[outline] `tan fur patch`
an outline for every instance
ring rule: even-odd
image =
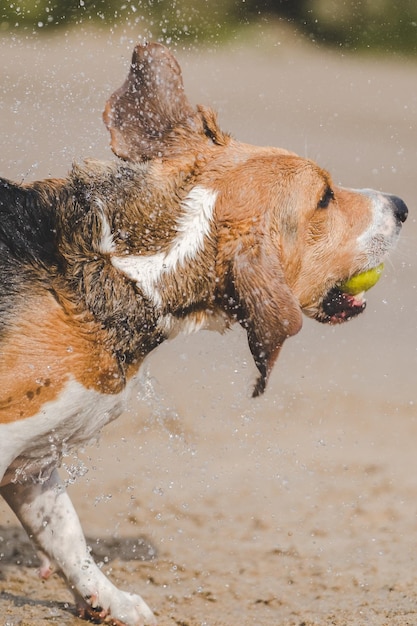
[[[96,324],[90,321],[77,320],[62,309],[50,295],[30,301],[30,307],[23,312],[1,345],[0,374],[1,387],[0,406],[0,424],[22,419],[34,415],[41,410],[43,404],[54,399],[59,395],[67,380],[72,377],[86,387],[107,394],[118,393],[123,388],[125,381],[117,361],[103,345],[103,336]]]

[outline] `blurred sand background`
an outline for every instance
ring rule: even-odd
[[[346,325],[332,328],[306,320],[300,334],[286,343],[264,398],[250,400],[251,385],[256,375],[243,332],[237,328],[223,337],[205,332],[162,345],[147,361],[137,398],[133,398],[130,411],[106,430],[99,444],[66,459],[62,474],[72,485],[69,489],[86,533],[105,569],[118,586],[141,593],[157,615],[160,626],[351,626],[355,625],[400,626],[417,624],[417,421],[416,226],[415,195],[417,184],[417,62],[398,59],[351,56],[293,40],[285,31],[272,31],[246,42],[229,44],[218,49],[176,50],[182,66],[186,90],[192,102],[209,104],[218,110],[222,127],[244,142],[282,146],[314,159],[331,172],[336,183],[352,187],[371,187],[401,195],[411,210],[399,245],[379,284],[369,294],[366,314]],[[112,159],[101,114],[106,99],[125,79],[136,34],[122,36],[83,30],[41,38],[0,36],[0,175],[22,181],[64,175],[73,160],[89,156]],[[10,626],[82,626],[73,613],[72,598],[57,575],[45,583],[37,579],[35,560],[12,514],[0,504],[0,624]],[[152,561],[139,558],[157,553]]]

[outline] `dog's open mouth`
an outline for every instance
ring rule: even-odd
[[[347,321],[363,312],[366,306],[366,301],[364,296],[364,292],[354,295],[344,292],[338,287],[333,287],[322,300],[321,306],[316,319],[323,323],[338,324]]]
[[[334,285],[321,300],[318,308],[313,316],[320,322],[332,324],[340,324],[360,314],[366,307],[365,293],[375,285],[379,280],[385,265],[381,262],[379,265],[363,270]]]

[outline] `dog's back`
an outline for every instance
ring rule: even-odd
[[[17,310],[26,305],[33,290],[48,288],[51,275],[57,263],[56,232],[56,214],[52,207],[56,204],[57,189],[55,185],[33,185],[27,188],[0,178],[0,333],[6,332],[7,326],[15,319]]]

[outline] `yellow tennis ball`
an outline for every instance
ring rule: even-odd
[[[345,292],[352,295],[356,295],[373,287],[378,281],[382,273],[384,266],[383,262],[379,266],[355,275],[340,285],[340,288]]]

